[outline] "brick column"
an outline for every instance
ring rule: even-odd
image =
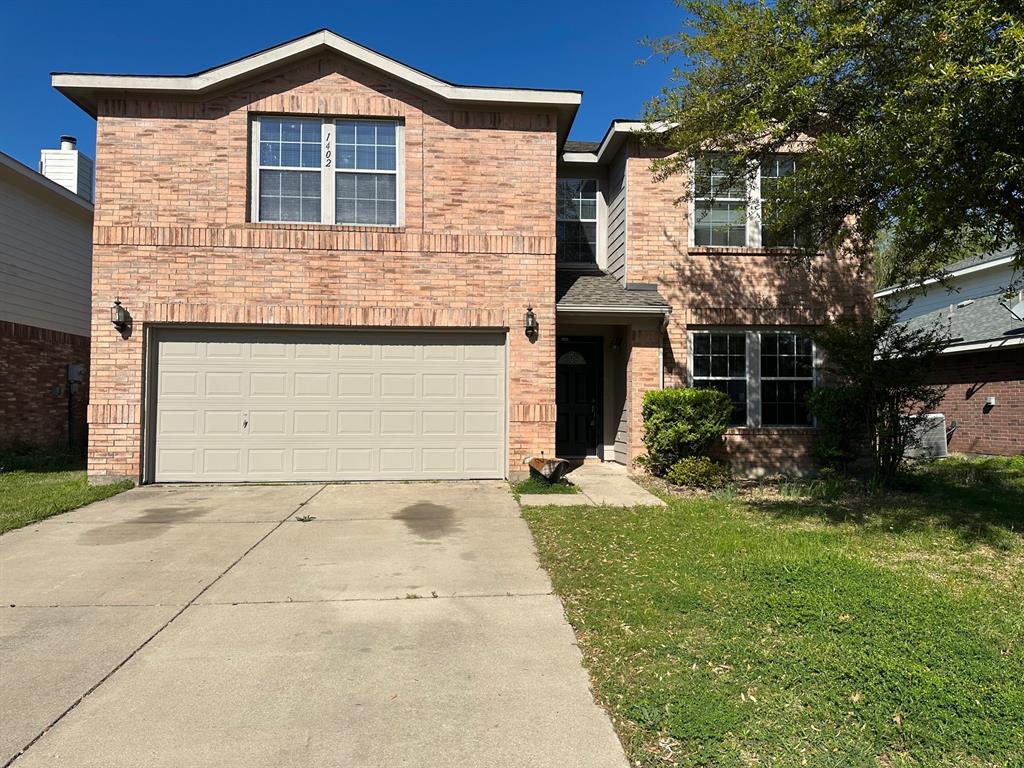
[[[660,388],[661,373],[660,368],[660,353],[662,338],[660,329],[647,329],[632,327],[628,335],[626,378],[626,396],[628,415],[628,428],[627,466],[630,471],[635,471],[635,461],[637,457],[644,454],[642,406],[643,397],[646,392]]]

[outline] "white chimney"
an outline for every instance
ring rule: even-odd
[[[77,149],[77,141],[75,137],[63,134],[60,138],[60,150],[45,149],[41,151],[39,172],[63,187],[91,202],[93,197],[93,160]]]

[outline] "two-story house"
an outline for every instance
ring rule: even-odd
[[[763,231],[757,201],[794,160],[783,156],[758,172],[752,202],[719,194],[712,204],[675,205],[686,178],[656,184],[649,169],[654,150],[639,143],[635,123],[615,120],[599,144],[566,141],[582,96],[577,91],[455,86],[324,30],[189,77],[54,74],[53,85],[97,119],[97,181],[93,289],[93,372],[90,414],[90,477],[97,482],[125,476],[142,482],[500,478],[523,475],[527,458],[541,455],[632,464],[642,450],[641,399],[648,389],[689,384],[721,388],[733,397],[735,425],[725,444],[732,459],[750,471],[804,467],[812,429],[802,398],[814,384],[815,352],[801,330],[864,302],[868,289],[849,262],[822,255],[805,271],[789,269],[783,235]]]
[[[83,454],[85,447],[91,305],[90,291],[93,212],[92,197],[92,160],[78,150],[74,137],[62,135],[59,149],[43,149],[38,172],[0,151],[0,451],[7,452],[41,447],[67,449]]]

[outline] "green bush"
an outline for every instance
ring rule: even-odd
[[[710,490],[716,490],[727,486],[732,480],[732,473],[730,467],[723,463],[714,461],[706,456],[682,458],[673,464],[667,471],[666,478],[673,484]]]
[[[809,394],[807,401],[809,410],[815,416],[819,430],[814,443],[815,456],[822,466],[846,471],[852,463],[868,454],[866,404],[863,391],[856,385],[836,387],[821,387]]]
[[[726,394],[716,390],[692,388],[673,388],[646,392],[644,398],[642,412],[644,423],[644,442],[648,452],[641,462],[655,475],[662,476],[681,459],[702,455],[728,428],[733,406]]]

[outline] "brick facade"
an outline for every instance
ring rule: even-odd
[[[83,447],[86,431],[86,408],[88,393],[89,338],[5,321],[0,321],[0,449],[19,444]],[[83,380],[73,392],[69,392],[67,367],[70,363],[84,365]]]
[[[509,468],[515,472],[526,455],[554,451],[554,200],[557,118],[545,108],[493,111],[454,107],[334,53],[323,52],[231,92],[196,101],[159,98],[100,99],[97,121],[97,178],[93,286],[93,399],[90,409],[90,477],[95,481],[140,476],[145,328],[156,323],[216,323],[257,325],[509,328]],[[403,120],[405,153],[405,227],[398,228],[249,224],[249,120],[260,113],[324,116],[394,117]],[[125,340],[109,323],[109,306],[119,296],[133,316],[133,333]],[[542,332],[533,344],[521,333],[521,314],[532,303]]]
[[[677,204],[689,181],[681,175],[659,182],[652,178],[651,161],[659,152],[630,140],[625,146],[626,164],[628,253],[626,271],[627,283],[653,283],[673,308],[663,338],[665,386],[684,386],[687,382],[687,330],[694,328],[721,326],[799,327],[819,325],[841,315],[864,312],[871,301],[870,276],[861,272],[855,259],[833,254],[823,254],[808,264],[796,263],[784,250],[755,248],[690,247],[686,204]],[[740,429],[729,432],[721,449],[741,471],[801,471],[810,468],[813,431],[802,429]],[[654,389],[657,380],[649,378],[644,386]]]
[[[947,446],[951,452],[977,454],[1018,455],[1024,453],[1024,350],[1020,346],[1001,350],[990,350],[941,356],[932,377],[935,383],[948,385],[943,401],[937,410],[945,414],[947,429],[955,420],[957,427]],[[996,405],[988,408],[985,400],[991,396],[996,398]]]

